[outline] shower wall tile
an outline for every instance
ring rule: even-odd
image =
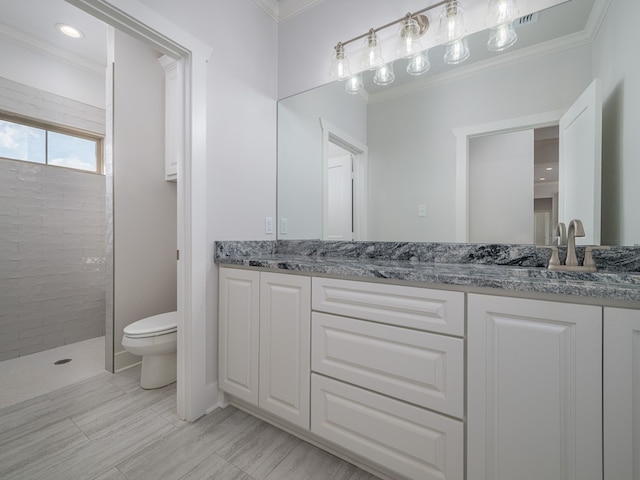
[[[105,294],[111,282],[107,245],[106,209],[107,195],[106,177],[87,173],[29,163],[0,160],[0,313],[0,361],[91,338],[104,335],[106,310]],[[0,77],[0,110],[11,113],[104,135],[106,130],[106,115],[104,110],[5,79]]]
[[[61,168],[0,159],[0,179],[10,179],[6,187],[0,189],[0,361],[103,335],[105,331],[105,292],[111,276],[107,270],[105,177]]]

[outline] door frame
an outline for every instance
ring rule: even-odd
[[[360,142],[325,119],[320,116],[319,120],[322,134],[322,238],[326,240],[328,221],[328,176],[329,142],[339,146],[353,155],[353,223],[354,227],[353,236],[355,241],[367,239],[368,219],[368,210],[367,206],[368,192],[367,188],[368,164],[368,147]]]
[[[476,137],[551,126],[558,125],[561,117],[566,112],[562,110],[555,110],[538,114],[512,118],[500,121],[457,128],[453,130],[456,141],[456,192],[455,242],[469,243],[469,139]]]
[[[128,34],[168,56],[177,60],[181,73],[183,99],[180,120],[183,137],[181,162],[178,163],[177,182],[178,221],[177,242],[179,252],[177,305],[178,315],[177,388],[177,414],[182,419],[192,422],[204,414],[208,406],[206,378],[206,284],[207,249],[206,242],[206,183],[206,84],[207,62],[212,52],[211,48],[143,4],[136,0],[64,0],[69,3],[117,29]]]

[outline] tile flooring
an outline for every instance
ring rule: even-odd
[[[205,480],[377,480],[374,476],[231,406],[217,410],[192,423],[180,422],[175,413],[176,392],[175,384],[156,390],[145,391],[139,388],[139,367],[116,375],[105,372],[76,384],[0,409],[0,478],[20,480]]]

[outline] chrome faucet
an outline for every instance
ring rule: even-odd
[[[580,265],[577,259],[575,245],[575,237],[584,237],[585,235],[584,228],[581,220],[575,219],[572,219],[569,224],[567,236],[567,254],[565,262],[565,266],[578,266]]]
[[[584,264],[580,265],[577,258],[575,240],[576,237],[584,237],[585,233],[583,223],[577,219],[570,220],[568,230],[563,223],[559,223],[557,227],[556,234],[560,245],[567,243],[567,253],[564,265],[560,260],[558,253],[558,245],[540,245],[536,247],[550,249],[552,253],[547,268],[550,270],[560,270],[578,272],[593,272],[597,271],[596,265],[593,258],[592,252],[595,250],[607,250],[611,247],[595,245],[585,247]]]

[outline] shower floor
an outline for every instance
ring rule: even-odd
[[[104,372],[105,340],[103,336],[25,356],[0,362],[0,408],[51,392],[58,389],[98,375]],[[54,365],[57,361],[71,359],[70,362]]]

